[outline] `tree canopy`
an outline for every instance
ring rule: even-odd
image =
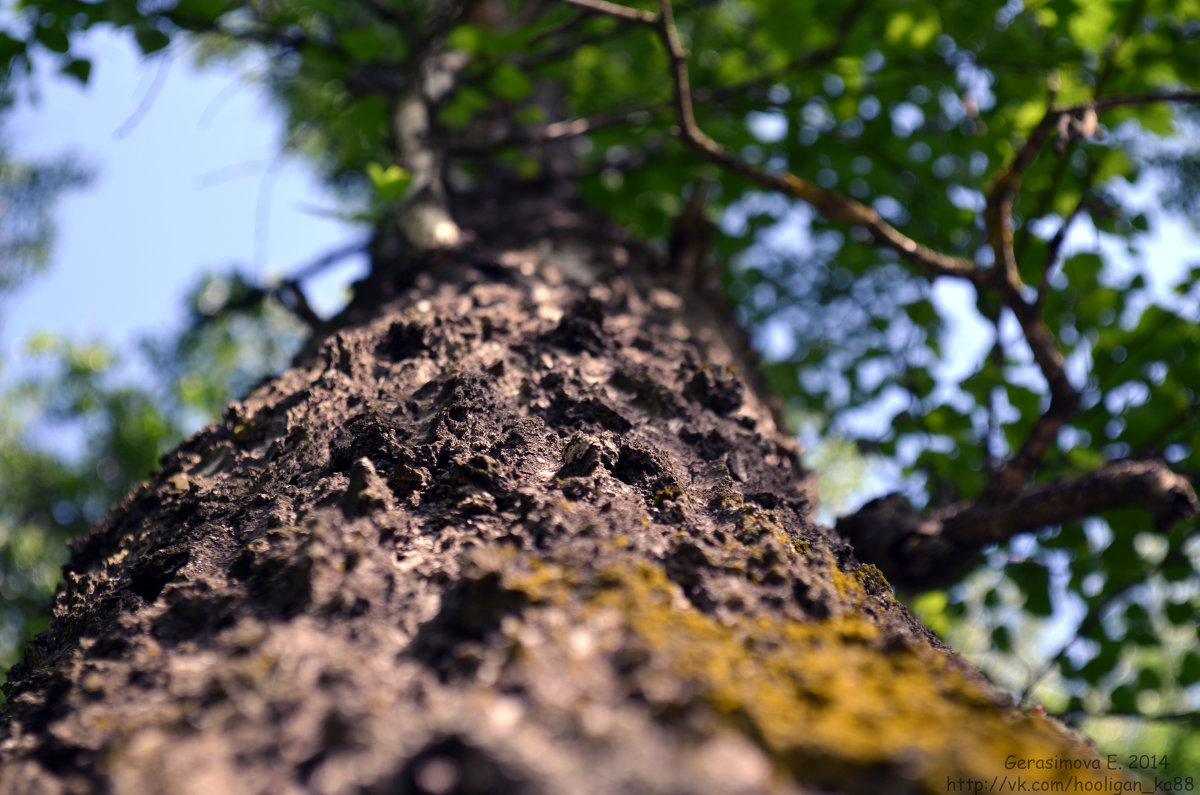
[[[872,503],[839,525],[938,628],[973,626],[1001,654],[991,672],[1023,696],[1069,714],[1139,715],[1196,722],[1200,659],[1195,647],[1200,590],[1195,484],[1200,471],[1200,262],[1145,262],[1137,256],[1167,212],[1195,213],[1200,162],[1200,3],[1194,0],[1058,0],[979,3],[923,0],[692,0],[688,2],[369,0],[94,2],[23,2],[20,23],[0,34],[0,60],[13,81],[32,69],[34,52],[50,53],[62,72],[86,84],[93,68],[75,46],[96,25],[122,28],[150,58],[190,47],[205,58],[231,57],[253,47],[271,54],[269,86],[286,118],[288,148],[308,155],[380,242],[392,235],[423,246],[404,225],[443,180],[450,193],[504,174],[527,180],[567,179],[594,205],[645,238],[667,243],[690,206],[720,227],[704,279],[718,282],[758,336],[770,385],[794,417],[903,469],[902,494]],[[956,312],[975,316],[990,327],[987,355],[950,369],[962,342],[945,333]],[[418,94],[432,112],[418,136],[405,123],[405,109]],[[437,139],[435,169],[413,157],[421,135]],[[959,285],[964,307],[933,300],[938,282]],[[1149,185],[1164,199],[1151,208],[1132,201],[1134,184]],[[278,293],[305,315],[301,279]],[[1069,631],[1029,632],[1052,616],[1068,620]],[[854,420],[866,411],[887,419],[882,434]]]

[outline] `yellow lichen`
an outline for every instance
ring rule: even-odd
[[[710,503],[710,507],[720,511],[731,511],[741,507],[744,503],[744,498],[742,494],[732,490],[726,490],[717,494]]]
[[[862,582],[841,570],[831,556],[826,553],[827,567],[831,581],[841,597],[853,604],[860,604],[865,593]]]
[[[658,490],[654,497],[654,503],[656,507],[660,507],[664,502],[677,500],[683,495],[683,491],[679,486],[672,484],[667,484]]]
[[[657,564],[631,558],[616,565],[610,562],[578,588],[564,590],[563,581],[517,575],[511,585],[567,608],[575,622],[583,623],[598,615],[618,615],[626,629],[617,642],[643,649],[648,669],[676,678],[731,727],[748,735],[797,781],[824,787],[868,789],[877,783],[902,784],[915,791],[945,793],[949,781],[990,779],[1008,772],[1006,760],[1073,760],[1069,763],[1021,770],[1022,782],[1112,781],[1121,774],[1105,769],[1093,753],[1044,719],[1001,706],[950,657],[918,641],[886,643],[878,627],[853,614],[815,623],[763,615],[719,620],[692,608]],[[837,569],[830,559],[830,574],[840,593],[865,599],[864,582],[878,575],[870,570],[850,576]]]

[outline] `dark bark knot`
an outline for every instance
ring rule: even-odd
[[[744,387],[733,368],[708,365],[701,365],[686,387],[686,394],[705,407],[721,415],[731,414],[742,406],[744,399]]]
[[[417,323],[407,323],[398,321],[391,325],[384,339],[376,351],[377,355],[395,361],[399,361],[417,356],[428,349],[425,327]]]
[[[556,328],[547,335],[547,341],[573,353],[578,353],[584,351],[597,355],[603,354],[607,346],[606,333],[603,326],[604,312],[603,306],[593,298],[587,297],[568,308]]]
[[[571,438],[563,452],[563,464],[557,474],[557,478],[581,477],[591,474],[599,466],[603,465],[605,469],[610,470],[617,464],[619,451],[615,443],[606,436],[595,436],[579,433]]]

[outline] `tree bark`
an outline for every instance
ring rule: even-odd
[[[205,428],[163,459],[161,469],[74,548],[50,626],[9,676],[0,755],[0,791],[13,793],[770,792],[947,792],[948,782],[1004,775],[1006,759],[1053,761],[1019,773],[1027,781],[1116,780],[1085,743],[1046,717],[1022,713],[897,603],[878,569],[860,564],[840,536],[813,523],[813,481],[750,375],[741,340],[706,298],[670,289],[655,253],[553,197],[507,198],[458,214],[467,242],[377,274],[312,357],[229,408],[224,422]]]

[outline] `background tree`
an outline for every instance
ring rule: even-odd
[[[1052,670],[1076,696],[1062,708],[1128,712],[1153,706],[1148,695],[1194,684],[1200,665],[1189,649],[1196,607],[1194,525],[1174,521],[1193,515],[1195,338],[1192,271],[1177,285],[1183,301],[1166,300],[1142,277],[1119,278],[1103,265],[1107,250],[1063,252],[1071,224],[1089,221],[1100,235],[1136,241],[1149,221],[1123,208],[1114,182],[1154,163],[1179,172],[1195,152],[1146,153],[1147,133],[1169,134],[1178,121],[1165,100],[1195,100],[1194,12],[1185,4],[1099,4],[1085,16],[1069,3],[1003,6],[982,26],[978,9],[860,2],[843,8],[800,9],[791,3],[715,3],[669,11],[575,2],[590,14],[551,5],[502,11],[500,3],[430,9],[397,3],[228,7],[222,3],[186,3],[137,14],[106,4],[40,4],[32,37],[58,50],[58,33],[109,20],[132,28],[144,49],[155,52],[180,30],[271,46],[281,58],[275,86],[289,115],[293,140],[318,156],[333,180],[364,197],[377,222],[377,251],[399,236],[418,244],[453,241],[441,215],[443,168],[452,188],[491,178],[495,162],[530,176],[564,168],[586,196],[643,236],[665,240],[684,208],[686,185],[709,182],[707,213],[725,213],[722,282],[750,316],[776,335],[768,375],[778,394],[843,434],[854,435],[844,417],[876,400],[895,415],[889,435],[859,441],[906,464],[920,492],[875,503],[839,526],[900,585],[915,592],[978,564],[981,549],[1039,529],[991,555],[997,573],[979,610],[1003,649],[1021,607],[1036,617],[1067,601],[1083,608],[1077,634],[1012,682],[1027,695]],[[994,352],[956,384],[938,372],[940,311],[928,300],[934,276],[970,283],[982,316],[996,325]],[[795,210],[767,194],[801,199],[818,209],[805,258],[761,244],[738,255],[749,237]],[[450,81],[431,90],[433,118],[402,113],[415,96],[410,72],[420,62]],[[424,124],[437,126],[442,163],[414,157]],[[396,200],[402,222],[417,217],[434,241],[390,221]],[[1135,648],[1175,637],[1175,650],[1147,656]],[[959,588],[945,608],[962,610],[971,593]],[[920,519],[907,505],[914,496],[927,508]],[[780,328],[797,329],[795,341],[777,341]],[[429,50],[444,31],[447,51]]]

